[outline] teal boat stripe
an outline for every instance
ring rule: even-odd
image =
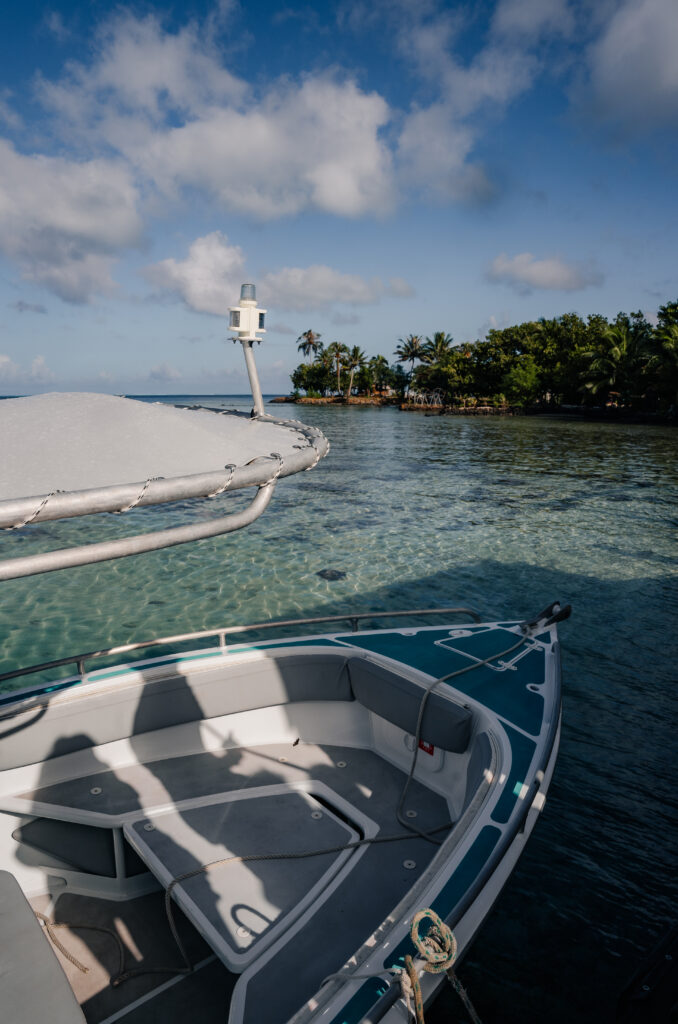
[[[376,977],[367,981],[344,1006],[329,1024],[356,1024],[364,1018],[366,1014],[378,999],[386,993],[389,987],[388,983],[382,979]]]
[[[248,645],[232,645],[227,649],[229,653],[238,653],[246,651],[275,648],[315,646],[331,646],[344,647],[342,643],[329,636],[321,636],[316,638],[310,638],[302,640],[277,640],[265,641]]]
[[[469,849],[456,869],[432,903],[432,908],[443,920],[449,917],[483,871],[502,834],[499,828],[492,826],[485,826]],[[382,979],[375,978],[367,981],[332,1020],[329,1024],[359,1024],[378,999],[387,992],[388,986]],[[408,935],[396,948],[384,965],[387,969],[393,967],[403,967],[406,954],[416,955],[416,951]]]
[[[536,743],[505,723],[504,728],[510,741],[512,753],[512,761],[511,766],[504,790],[491,814],[492,819],[501,823],[506,823],[509,819],[518,800],[523,785],[528,776],[528,771],[536,749]]]
[[[499,840],[502,834],[499,828],[485,825],[458,866],[433,901],[432,908],[443,920],[447,920],[482,871]],[[416,951],[409,934],[396,948],[385,964],[387,968],[404,966],[404,959],[406,955],[416,956]]]

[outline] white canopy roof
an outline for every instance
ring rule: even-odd
[[[33,523],[106,511],[126,511],[130,508],[211,495],[250,486],[261,487],[282,477],[313,467],[330,449],[321,431],[294,421],[205,409],[188,409],[106,395],[57,393],[0,401],[0,529],[19,528]]]
[[[315,428],[263,415],[251,416],[205,409],[187,409],[105,395],[76,393],[52,394],[0,401],[0,529],[20,529],[34,523],[101,512],[122,512],[136,507],[200,497],[208,497],[245,487],[258,488],[248,507],[211,519],[128,537],[0,560],[0,581],[135,554],[232,532],[251,523],[268,507],[277,479],[312,467],[330,450],[325,436]]]
[[[241,414],[217,414],[205,409],[187,409],[107,395],[79,393],[49,394],[0,401],[0,501],[61,491],[76,491],[142,481],[158,477],[168,478],[223,471],[225,465],[243,466],[254,459],[277,451],[285,461],[298,452],[300,443],[309,443],[294,423],[284,427],[279,421],[253,419]]]

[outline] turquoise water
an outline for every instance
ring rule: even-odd
[[[174,633],[277,618],[451,604],[474,605],[489,619],[529,615],[557,598],[573,603],[573,618],[563,625],[564,715],[560,758],[543,817],[513,877],[460,972],[484,1021],[605,1020],[636,962],[675,918],[677,888],[675,752],[678,481],[675,429],[537,418],[452,418],[400,413],[396,409],[270,406],[275,415],[298,415],[323,429],[332,442],[331,454],[314,471],[280,482],[270,510],[246,532],[143,556],[4,584],[0,591],[1,671],[87,649]],[[38,527],[0,536],[0,558],[145,529],[150,524],[168,526],[227,511],[235,499],[219,497],[209,505],[188,502],[172,510],[146,510]],[[457,1013],[455,1002],[445,997],[430,1014],[433,1024]],[[346,574],[331,582],[317,575],[330,567]],[[242,399],[204,402],[247,409]]]

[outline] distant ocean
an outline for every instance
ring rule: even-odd
[[[676,538],[678,495],[675,429],[530,417],[472,419],[399,413],[395,408],[275,407],[269,411],[301,418],[320,427],[332,441],[331,453],[316,469],[280,483],[269,511],[248,531],[148,555],[5,584],[0,590],[2,670],[87,649],[174,633],[277,618],[449,604],[471,604],[489,619],[530,615],[557,598],[573,603],[573,617],[562,626],[564,698],[561,752],[544,813],[515,872],[459,972],[485,1024],[563,1024],[612,1020],[617,995],[642,957],[675,920],[678,892],[676,745],[678,583]],[[150,522],[171,527],[205,514],[205,503],[186,502],[176,507],[37,526],[20,534],[0,534],[0,556],[25,553],[146,528]],[[244,396],[153,396],[142,399],[248,410],[252,400]],[[429,1024],[468,1019],[451,993],[426,1014]],[[329,581],[317,574],[330,567],[346,575]],[[226,508],[232,499],[218,497],[213,508]]]

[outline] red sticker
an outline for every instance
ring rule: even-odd
[[[434,745],[423,740],[420,740],[419,745],[419,749],[428,754],[432,756],[435,751]]]

